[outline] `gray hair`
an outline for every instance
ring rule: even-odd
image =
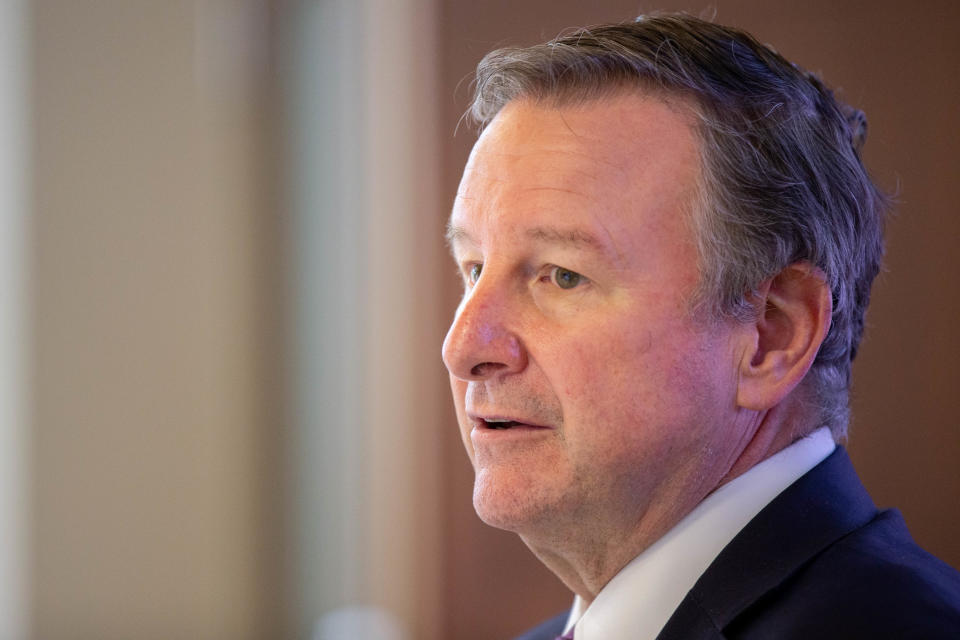
[[[483,127],[512,99],[523,98],[559,105],[588,101],[638,89],[668,99],[676,95],[693,105],[702,146],[701,199],[693,214],[699,253],[701,281],[694,305],[719,317],[747,320],[755,314],[752,297],[763,282],[793,263],[806,262],[823,270],[833,297],[832,325],[804,382],[804,401],[817,412],[800,431],[827,424],[837,440],[844,438],[849,418],[848,397],[852,364],[863,332],[871,285],[881,266],[886,198],[872,183],[861,161],[860,150],[867,134],[864,114],[839,102],[818,78],[794,65],[744,32],[681,14],[657,14],[631,22],[584,29],[529,48],[504,48],[489,53],[478,66],[475,97],[469,114]]]

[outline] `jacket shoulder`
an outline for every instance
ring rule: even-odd
[[[869,522],[836,542],[801,566],[786,580],[745,611],[726,628],[724,635],[733,638],[854,638],[869,637],[912,638],[960,638],[960,573],[920,548],[911,538],[899,512],[886,510]]]

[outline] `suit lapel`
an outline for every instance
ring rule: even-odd
[[[839,446],[835,452],[789,487],[769,504],[728,544],[695,584],[658,636],[658,640],[704,640],[722,637],[722,629],[763,595],[780,584],[811,558],[840,538],[867,523],[877,515],[877,509],[860,482],[845,451]]]
[[[722,634],[708,614],[695,599],[688,595],[681,603],[661,632],[657,635],[657,640],[719,640],[723,638]]]

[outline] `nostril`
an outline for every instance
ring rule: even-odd
[[[472,367],[470,372],[472,376],[479,377],[486,377],[507,366],[507,364],[491,362],[483,362]]]

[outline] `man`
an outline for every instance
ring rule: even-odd
[[[681,15],[661,15],[582,31],[533,48],[495,50],[480,63],[472,114],[484,128],[464,172],[449,224],[449,241],[466,289],[443,347],[461,433],[475,472],[474,507],[486,523],[515,532],[576,595],[572,610],[523,636],[528,639],[745,638],[960,637],[960,576],[915,546],[896,512],[877,512],[836,442],[845,438],[850,367],[862,333],[870,286],[881,262],[884,199],[866,175],[858,154],[866,132],[863,115],[838,103],[820,82],[742,32]]]

